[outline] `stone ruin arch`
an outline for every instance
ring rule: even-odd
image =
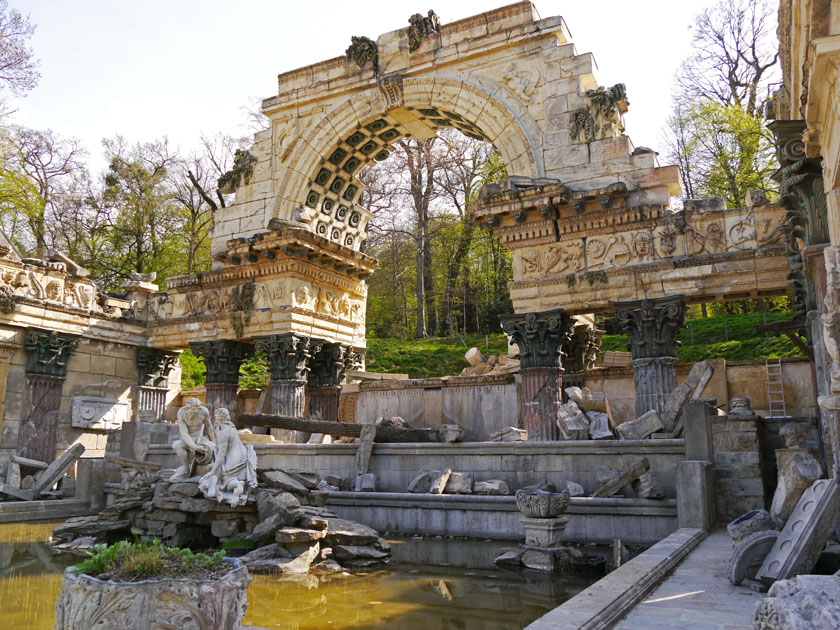
[[[356,177],[365,166],[385,158],[393,143],[402,137],[429,138],[448,126],[494,144],[508,168],[509,180],[485,188],[469,211],[513,252],[513,281],[510,288],[515,314],[505,319],[505,329],[520,345],[524,389],[539,397],[552,390],[559,401],[564,356],[594,356],[597,352],[577,352],[570,344],[597,346],[590,313],[614,309],[627,324],[634,351],[638,413],[659,408],[676,383],[675,336],[689,301],[774,295],[788,291],[782,208],[755,197],[748,208],[730,209],[715,201],[689,202],[681,213],[670,210],[670,198],[681,193],[678,167],[660,165],[655,151],[633,145],[623,128],[629,101],[625,85],[598,86],[592,54],[578,54],[561,17],[539,18],[531,2],[521,2],[442,26],[434,14],[411,16],[408,26],[371,39],[353,36],[346,55],[278,75],[278,94],[262,102],[270,128],[255,135],[252,150],[238,154],[233,170],[222,178],[226,192],[235,192],[235,204],[218,210],[212,235],[213,271],[167,280],[168,292],[136,299],[151,322],[150,345],[167,350],[190,345],[208,365],[208,389],[221,402],[235,396],[239,362],[257,347],[271,356],[274,412],[302,416],[305,383],[322,417],[335,417],[338,386],[348,368],[364,366],[367,284],[377,262],[361,250],[370,214],[357,203],[363,187]],[[552,439],[556,430],[551,404],[535,407],[527,394],[522,401],[526,427],[538,438]],[[585,370],[567,360],[566,371]],[[531,409],[544,409],[545,417],[533,416]]]

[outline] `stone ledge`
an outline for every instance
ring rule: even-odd
[[[339,505],[420,508],[431,508],[449,510],[484,510],[518,512],[514,496],[472,495],[447,495],[383,492],[353,492],[336,491],[328,493],[328,505]],[[644,499],[572,497],[565,514],[634,514],[676,516],[677,500],[652,500]]]
[[[684,454],[685,444],[683,439],[661,439],[657,440],[590,440],[547,442],[488,442],[376,444],[373,451],[377,455],[472,455],[476,456],[491,455],[605,455]],[[354,456],[359,444],[254,444],[257,455],[311,455],[328,454]],[[171,448],[167,445],[149,445],[149,455],[171,455]]]
[[[72,516],[82,516],[92,514],[89,502],[79,499],[60,499],[56,500],[24,501],[15,502],[9,501],[0,503],[0,523],[34,521],[60,519],[66,519]]]
[[[656,586],[663,576],[677,566],[707,535],[706,530],[682,528],[556,608],[527,626],[525,630],[596,630],[610,627],[618,621]]]

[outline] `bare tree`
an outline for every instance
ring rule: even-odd
[[[677,86],[686,98],[711,98],[725,105],[738,105],[751,115],[759,114],[768,95],[768,84],[779,79],[773,69],[778,60],[777,43],[775,35],[775,14],[778,4],[765,0],[723,0],[711,8],[705,9],[698,14],[692,27],[693,54],[684,60],[676,77]]]
[[[38,61],[34,58],[32,49],[28,46],[28,42],[34,33],[35,27],[30,21],[28,16],[24,16],[17,10],[9,9],[7,0],[0,0],[0,87],[4,87],[15,95],[22,95],[35,87],[40,79],[40,74],[38,70]]]
[[[61,137],[49,130],[41,131],[18,126],[11,128],[6,139],[10,148],[7,158],[11,163],[6,165],[23,175],[32,194],[22,196],[15,209],[25,220],[36,256],[43,256],[47,245],[47,224],[59,219],[62,206],[75,187],[75,178],[85,171],[83,160],[85,153],[76,139]]]

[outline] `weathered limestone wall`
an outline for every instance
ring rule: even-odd
[[[765,487],[763,479],[761,463],[761,452],[758,433],[760,418],[749,420],[729,418],[725,415],[712,416],[712,431],[715,461],[716,508],[718,521],[729,522],[751,510],[765,508]]]
[[[518,376],[503,376],[436,379],[416,379],[373,382],[345,385],[342,390],[342,408],[352,406],[352,413],[346,413],[341,420],[363,423],[373,422],[379,417],[400,416],[415,427],[439,428],[441,424],[458,423],[465,431],[465,441],[475,441],[485,439],[494,432],[506,426],[521,426]],[[763,361],[728,362],[712,359],[711,363],[716,371],[703,393],[703,397],[717,399],[718,406],[726,410],[731,397],[747,397],[751,399],[753,410],[759,415],[769,415],[765,366]],[[635,419],[635,394],[632,367],[594,368],[587,371],[585,383],[593,392],[605,392],[614,418],[619,423]],[[804,359],[782,359],[786,403],[788,415],[800,417],[812,416],[815,404],[809,363]],[[677,379],[680,384],[689,373],[693,364],[678,364]]]

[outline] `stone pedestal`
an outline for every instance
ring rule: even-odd
[[[664,298],[648,299],[630,302],[614,303],[615,314],[623,332],[627,334],[631,352],[636,394],[636,417],[640,416],[649,411],[664,412],[665,398],[677,387],[676,370],[677,359],[676,346],[676,334],[684,323],[686,307],[682,295]]]
[[[675,357],[650,358],[634,359],[630,362],[634,372],[634,384],[636,396],[635,405],[636,417],[640,417],[651,410],[662,412],[665,406],[666,397],[677,387],[676,365],[680,361]]]
[[[561,545],[562,541],[562,537],[569,520],[567,517],[544,518],[534,518],[522,517],[521,520],[525,533],[525,545],[531,547],[557,547]]]
[[[518,346],[522,380],[521,401],[521,412],[529,441],[551,441],[559,439],[557,424],[557,411],[562,404],[563,372],[562,358],[564,349],[572,336],[574,320],[562,309],[550,311],[500,316],[503,330],[510,340]]]

